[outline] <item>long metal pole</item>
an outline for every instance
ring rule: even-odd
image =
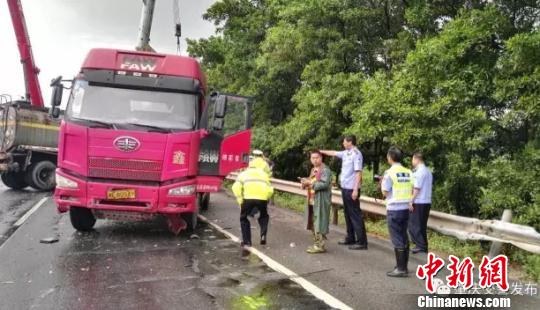
[[[150,35],[152,23],[153,15],[155,4],[155,0],[143,0],[143,6],[141,14],[141,18],[139,27],[139,31],[137,43],[136,50],[141,51],[154,51],[150,44],[149,45],[150,39]]]

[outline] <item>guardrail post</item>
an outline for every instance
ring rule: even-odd
[[[494,241],[495,242],[492,242],[488,256],[492,258],[498,255],[500,252],[503,243]],[[506,208],[503,212],[501,219],[502,222],[511,222],[512,216],[512,211]]]
[[[332,224],[334,225],[338,225],[338,207],[336,205],[332,204],[333,213],[333,217]]]

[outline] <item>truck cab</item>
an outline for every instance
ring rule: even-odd
[[[60,126],[56,183],[54,198],[60,212],[70,212],[71,223],[78,230],[91,230],[97,219],[147,220],[159,215],[167,216],[170,230],[176,233],[185,228],[195,228],[199,208],[207,207],[209,193],[218,191],[225,176],[231,172],[247,165],[250,146],[251,102],[249,98],[216,94],[211,96],[207,94],[205,77],[197,61],[192,58],[174,55],[104,49],[93,49],[89,53],[72,85],[63,119]],[[52,114],[57,116],[63,87],[58,79],[53,85]],[[235,131],[226,130],[227,114],[240,125]]]

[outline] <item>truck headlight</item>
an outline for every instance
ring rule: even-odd
[[[194,194],[196,189],[195,185],[185,185],[187,186],[182,186],[170,189],[168,192],[168,195],[171,196],[188,196]]]
[[[73,189],[77,189],[78,187],[78,183],[63,176],[57,173],[56,174],[56,187],[60,188]]]

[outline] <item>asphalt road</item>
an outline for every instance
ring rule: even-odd
[[[243,260],[240,255],[239,246],[208,224],[200,224],[196,231],[174,236],[169,233],[163,221],[132,223],[98,221],[94,232],[80,233],[72,229],[68,216],[58,214],[50,198],[17,229],[9,226],[19,217],[47,194],[31,192],[19,193],[3,190],[0,194],[2,221],[9,237],[0,247],[0,309],[328,309],[329,307],[286,276],[271,269],[253,254]],[[304,251],[311,241],[309,232],[303,229],[302,217],[284,209],[270,208],[271,222],[268,245],[255,247],[277,262],[354,309],[415,309],[414,296],[425,293],[424,284],[413,276],[402,279],[390,279],[384,275],[394,264],[392,249],[388,241],[369,236],[369,251],[351,251],[335,243],[343,237],[343,231],[333,226],[328,243],[328,254],[309,255]],[[238,210],[233,199],[222,193],[211,196],[211,208],[204,214],[211,223],[234,235],[239,236]],[[513,309],[539,309],[539,298],[513,298]],[[425,256],[412,256],[409,268],[425,263]],[[39,243],[42,238],[58,238],[58,242],[50,244]],[[252,228],[255,244],[258,229],[254,224]]]
[[[14,231],[13,224],[35,204],[38,200],[47,195],[51,195],[49,193],[38,192],[31,189],[20,191],[15,191],[6,187],[0,181],[0,246]]]
[[[369,247],[368,251],[352,251],[336,243],[345,237],[345,231],[339,227],[332,226],[327,243],[327,253],[318,255],[309,255],[304,252],[311,243],[310,232],[306,231],[302,216],[288,210],[274,207],[270,208],[271,224],[268,240],[268,245],[264,247],[258,246],[265,253],[299,274],[304,274],[306,279],[337,298],[354,309],[415,309],[415,302],[418,294],[426,294],[425,282],[416,278],[415,273],[417,266],[426,263],[427,258],[425,254],[410,255],[409,266],[410,276],[406,278],[390,278],[386,276],[386,272],[392,269],[395,264],[393,248],[389,240],[384,240],[368,234]],[[229,228],[231,233],[239,236],[238,219],[239,210],[232,198],[224,194],[212,195],[212,206],[205,216],[222,227]],[[533,297],[511,296],[512,309],[540,309],[540,299],[537,295]],[[446,283],[445,278],[448,274],[448,270],[444,267],[436,277]]]
[[[53,203],[49,200],[20,227],[11,236],[0,248],[0,309],[261,309],[328,309],[328,306],[305,291],[298,285],[283,275],[273,271],[255,257],[241,258],[238,245],[204,224],[199,225],[195,232],[182,234],[176,238],[167,231],[165,223],[159,220],[142,223],[130,223],[99,221],[94,232],[78,234],[71,226],[68,216],[57,214]],[[52,244],[42,244],[39,240],[55,236],[59,241]]]

